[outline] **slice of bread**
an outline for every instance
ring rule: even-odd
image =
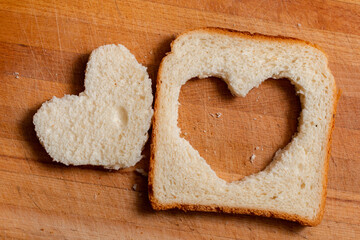
[[[152,104],[153,98],[151,84],[152,84],[145,67],[138,63],[134,56],[123,45],[106,45],[98,48],[91,53],[87,66],[85,77],[85,91],[76,96],[72,95],[66,95],[61,99],[54,97],[49,101],[44,103],[34,116],[33,120],[38,138],[54,161],[69,165],[96,165],[111,169],[123,168],[135,165],[142,158],[141,153],[147,139],[153,113]]]
[[[267,36],[214,28],[207,28],[187,32],[179,36],[171,45],[171,53],[163,59],[158,74],[154,116],[149,179],[149,195],[153,209],[160,210],[175,208],[186,210],[224,212],[276,217],[299,222],[305,225],[319,225],[323,215],[326,195],[327,174],[331,132],[333,127],[336,104],[338,96],[334,79],[329,69],[326,56],[317,46],[307,42],[290,38]],[[227,83],[230,90],[235,96],[245,96],[252,88],[257,87],[268,78],[288,78],[295,87],[300,98],[302,109],[299,119],[298,131],[287,146],[276,153],[272,161],[263,171],[246,177],[239,181],[229,183],[219,178],[197,151],[185,139],[180,137],[180,130],[177,125],[178,115],[178,100],[181,87],[188,80],[195,77],[202,78],[212,76],[221,78]]]

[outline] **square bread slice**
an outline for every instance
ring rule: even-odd
[[[308,42],[291,38],[267,36],[214,28],[207,28],[186,32],[175,39],[171,46],[171,52],[162,61],[158,74],[154,116],[149,179],[149,197],[153,208],[157,210],[176,208],[184,210],[221,212],[258,215],[285,219],[299,222],[304,225],[319,225],[323,215],[326,195],[328,161],[330,150],[330,142],[338,96],[334,79],[329,69],[326,56],[318,47]],[[298,131],[287,146],[276,153],[272,161],[263,171],[246,177],[239,181],[229,183],[219,177],[186,139],[180,137],[180,130],[177,124],[180,89],[189,79],[196,77],[202,78],[213,76],[221,78],[227,83],[232,94],[244,97],[252,88],[257,87],[265,80],[269,78],[279,79],[286,78],[294,85],[300,98],[302,109],[299,119]]]

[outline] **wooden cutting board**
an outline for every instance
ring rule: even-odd
[[[0,211],[0,239],[287,239],[360,239],[360,26],[360,3],[353,0],[325,1],[155,1],[76,1],[72,0],[54,1],[8,1],[0,0]],[[155,80],[160,61],[170,49],[170,43],[176,35],[186,30],[204,26],[223,27],[238,30],[300,38],[319,44],[328,55],[330,67],[342,92],[334,131],[328,178],[328,191],[324,219],[318,227],[303,227],[295,223],[280,220],[249,216],[192,212],[185,213],[175,210],[158,212],[152,211],[147,195],[147,178],[136,173],[135,169],[148,169],[149,145],[144,150],[145,158],[134,167],[118,171],[111,171],[90,167],[69,167],[53,163],[36,138],[32,121],[32,116],[43,102],[55,96],[61,97],[65,94],[77,94],[83,91],[84,70],[90,52],[98,46],[111,43],[120,43],[126,46],[147,69],[151,78]],[[229,181],[260,171],[268,164],[277,149],[286,145],[296,131],[300,103],[289,80],[267,80],[258,89],[254,89],[244,98],[236,98],[231,96],[225,83],[217,79],[193,80],[183,86],[180,97],[179,124],[183,136],[197,149],[219,176]],[[250,158],[253,154],[257,157],[251,163]]]

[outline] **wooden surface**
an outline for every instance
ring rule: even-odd
[[[354,0],[324,1],[173,1],[45,1],[10,1],[0,0],[0,239],[290,239],[360,239],[360,20],[360,4]],[[139,62],[147,66],[150,76],[154,80],[161,60],[170,49],[169,44],[177,34],[189,29],[205,26],[215,26],[274,35],[278,34],[305,39],[321,46],[328,53],[330,67],[343,94],[339,102],[333,139],[328,178],[328,193],[324,219],[320,225],[312,228],[285,221],[258,217],[221,214],[172,211],[155,212],[151,209],[147,196],[147,179],[135,172],[136,168],[148,168],[149,147],[144,150],[146,157],[133,168],[117,171],[111,171],[88,167],[68,167],[53,163],[36,138],[32,121],[32,116],[43,102],[54,96],[61,97],[65,94],[79,94],[83,89],[84,70],[90,51],[99,46],[110,43],[122,43],[134,53]],[[224,82],[214,79],[191,80],[182,88],[179,125],[182,129],[182,133],[206,159],[219,176],[230,181],[261,170],[268,164],[277,148],[287,144],[296,128],[300,105],[292,87],[287,80],[276,81],[269,80],[243,98],[232,98]],[[228,158],[227,162],[218,162],[219,156]],[[249,161],[251,154],[256,154],[253,164]],[[221,118],[212,117],[213,113],[222,113]]]

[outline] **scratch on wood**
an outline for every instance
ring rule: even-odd
[[[58,20],[57,8],[55,4],[55,17],[57,29],[57,33],[59,46],[60,51],[62,51],[62,48],[60,34]]]
[[[117,10],[117,15],[118,13],[119,17],[122,17],[120,10],[117,3],[117,0],[114,0],[115,5]]]
[[[337,166],[337,165],[333,157],[330,155],[330,158],[333,163],[335,166],[336,168]]]
[[[21,30],[25,36],[26,42],[27,42],[27,46],[29,47],[31,54],[34,60],[35,66],[36,64],[36,69],[40,69],[39,66],[38,62],[36,58],[36,56],[32,47],[30,43],[29,38],[23,26],[22,22],[21,21],[20,23],[18,19],[18,26],[19,25]],[[42,71],[40,71],[40,73],[43,79],[44,79],[44,76]],[[37,89],[37,86],[35,82],[35,86]]]
[[[59,46],[60,52],[60,57],[59,59],[61,63],[63,59],[62,47],[60,34],[58,20],[58,15],[56,3],[55,5],[54,3],[55,7],[55,17],[57,29],[57,33]],[[64,81],[65,79],[64,74],[62,69],[61,72],[62,70],[62,77]]]
[[[43,44],[43,40],[41,32],[38,21],[37,15],[34,12],[32,7],[32,13],[35,19],[36,24],[38,31],[40,40],[41,48],[41,49],[43,53],[43,55],[45,55],[45,51],[46,52]],[[44,67],[51,77],[52,79],[53,77],[53,75],[46,65]]]
[[[36,202],[33,198],[29,193],[26,193],[26,194],[30,199],[35,207],[41,211],[42,213],[43,211]]]

